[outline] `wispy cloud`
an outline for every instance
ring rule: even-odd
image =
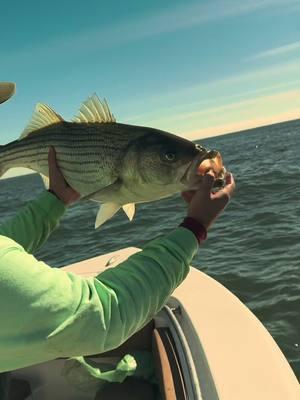
[[[208,88],[211,89],[214,87],[218,87],[231,85],[254,81],[258,81],[260,79],[268,78],[286,74],[293,72],[298,71],[300,67],[300,59],[290,62],[281,63],[274,65],[256,69],[254,70],[252,69],[236,75],[227,77],[223,79],[218,79],[205,84],[199,85],[184,89],[191,91]]]
[[[205,105],[193,111],[182,110],[177,112],[171,112],[171,108],[163,117],[159,115],[148,120],[154,122],[149,126],[156,126],[167,131],[176,132],[182,136],[193,138],[206,137],[231,132],[261,125],[265,125],[290,119],[295,119],[300,117],[300,94],[299,81],[297,81],[298,85],[297,89],[281,91],[271,94],[263,94],[259,95],[259,91],[249,98],[245,98],[238,101],[234,101],[234,96],[222,99],[222,103],[215,105]],[[277,90],[285,86],[276,85]],[[197,131],[192,127],[198,126]]]
[[[155,121],[157,125],[164,123],[184,120],[195,115],[208,112],[224,111],[228,108],[232,108],[232,104],[239,104],[242,105],[244,100],[252,102],[251,99],[256,98],[263,93],[267,96],[273,91],[278,91],[292,87],[300,87],[300,80],[293,80],[295,81],[281,83],[258,88],[258,89],[241,92],[237,94],[218,97],[217,99],[213,98],[208,98],[204,100],[190,103],[186,101],[182,104],[169,107],[160,108],[155,110],[123,119],[122,122],[126,123],[141,124],[146,124],[151,121]],[[239,102],[232,103],[232,100],[239,100]],[[223,104],[220,107],[219,104]],[[190,111],[194,109],[195,111]]]
[[[230,0],[214,0],[207,3],[197,2],[171,7],[173,8],[162,12],[145,17],[136,24],[135,24],[134,39],[143,38],[149,36],[155,36],[159,34],[190,28],[194,26],[199,25],[213,21],[249,14],[263,9],[283,7],[287,8],[292,5],[298,2],[298,0],[254,0],[250,1]],[[126,24],[127,33],[130,24]],[[131,35],[126,37],[132,39]]]
[[[199,127],[198,131],[185,129],[184,137],[194,138],[205,137],[217,135],[274,123],[292,119],[296,119],[300,117],[300,90],[292,90],[268,96],[261,96],[251,99],[210,108],[197,113],[190,114],[186,114],[186,117],[190,122],[193,118]]]
[[[191,112],[186,112],[179,114],[171,116],[170,115],[168,119],[169,123],[178,121],[183,120],[191,120],[202,116],[215,115],[222,113],[228,112],[229,110],[233,111],[237,111],[255,105],[257,106],[265,104],[272,104],[292,100],[300,100],[300,90],[292,90],[290,91],[283,92],[272,95],[259,96],[253,98],[235,102],[224,104],[218,106],[210,107],[195,111]]]
[[[146,104],[155,104],[155,109],[159,111],[160,115],[164,113],[164,117],[159,119],[160,123],[172,118],[180,118],[179,116],[183,110],[189,110],[197,108],[203,108],[213,103],[227,102],[232,99],[236,99],[259,95],[260,93],[271,94],[280,89],[285,89],[290,87],[297,88],[300,86],[300,80],[294,78],[295,72],[297,75],[300,68],[300,59],[294,62],[284,63],[253,70],[247,71],[243,73],[203,83],[199,83],[189,87],[179,88],[167,93],[160,93],[143,99],[139,99],[139,103]],[[129,123],[144,123],[151,120],[158,121],[158,115],[152,112],[148,112],[137,115],[132,115],[124,120]],[[220,93],[239,87],[246,84],[251,86],[255,85],[256,89],[248,91],[244,90],[241,92],[220,97]],[[176,99],[182,99],[181,103],[171,107],[161,106],[172,102]],[[276,84],[267,84],[266,79],[278,80]],[[204,100],[198,100],[191,102],[192,97],[199,98],[200,95]],[[134,109],[134,103],[131,108]],[[215,92],[217,96],[215,99]]]
[[[231,0],[215,0],[205,4],[201,2],[193,2],[189,4],[179,5],[160,12],[146,15],[134,20],[120,21],[116,24],[105,27],[82,31],[75,35],[66,36],[53,41],[43,41],[41,46],[20,49],[10,53],[6,52],[5,58],[1,61],[1,65],[22,61],[22,65],[29,63],[43,63],[53,61],[57,62],[57,58],[76,56],[91,53],[106,48],[180,30],[191,28],[195,26],[232,17],[240,16],[267,9],[276,9],[284,7],[286,9],[300,0],[253,0],[249,1]]]
[[[298,108],[292,110],[274,115],[270,117],[264,117],[247,119],[240,121],[234,121],[230,123],[224,124],[218,124],[204,129],[185,132],[182,136],[191,140],[196,140],[220,135],[230,133],[241,131],[258,127],[263,126],[269,125],[286,121],[294,120],[299,119],[300,115],[300,109]]]
[[[246,61],[252,61],[260,59],[264,59],[284,55],[288,53],[295,52],[295,51],[300,50],[300,41],[298,41],[290,44],[270,49],[267,50],[256,54],[246,59]]]

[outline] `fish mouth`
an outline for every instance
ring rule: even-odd
[[[199,182],[199,177],[203,176],[210,171],[214,174],[215,180],[213,187],[220,187],[224,186],[225,182],[226,170],[223,164],[223,161],[221,155],[218,151],[214,150],[209,150],[202,148],[203,151],[193,159],[181,179],[182,183],[191,187],[195,186],[196,183]]]

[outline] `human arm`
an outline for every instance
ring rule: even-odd
[[[15,216],[4,223],[0,227],[0,234],[9,238],[20,244],[27,252],[32,253],[36,251],[46,240],[50,234],[58,225],[60,217],[65,213],[65,205],[52,194],[45,191],[38,198],[27,203]]]
[[[51,267],[27,254],[22,247],[8,238],[0,237],[0,266],[1,270],[0,285],[0,317],[5,323],[0,331],[0,372],[19,368],[57,358],[101,353],[117,347],[138,330],[155,315],[175,288],[179,285],[188,273],[190,263],[198,248],[197,240],[191,232],[184,228],[176,228],[172,233],[151,242],[140,252],[132,256],[119,266],[106,271],[95,278],[83,278],[75,274]]]
[[[204,178],[198,191],[184,192],[183,197],[189,205],[187,215],[182,224],[167,236],[150,242],[142,251],[132,257],[127,264],[107,270],[97,278],[114,289],[118,295],[119,307],[123,321],[122,330],[130,336],[149,321],[163,305],[174,290],[184,279],[188,273],[190,264],[198,249],[198,245],[206,238],[206,230],[209,229],[218,216],[225,208],[234,192],[235,184],[232,174],[227,174],[225,187],[216,193],[212,193],[214,178],[213,174],[207,173]],[[132,310],[132,314],[128,314],[128,310]]]
[[[32,253],[36,251],[46,240],[50,234],[59,224],[59,220],[64,213],[67,206],[78,199],[81,196],[67,184],[57,165],[54,148],[50,148],[48,157],[49,167],[50,188],[51,193],[45,192],[37,199],[30,202],[23,208],[11,219],[0,226],[0,235],[6,236],[14,240],[22,246],[27,252]]]
[[[101,353],[117,347],[149,321],[159,310],[176,287],[181,283],[188,273],[190,263],[198,248],[196,236],[188,228],[179,227],[169,234],[151,242],[140,252],[132,256],[126,261],[114,269],[107,270],[95,278],[85,279],[72,273],[50,267],[26,253],[22,247],[8,238],[0,237],[0,266],[1,270],[0,283],[0,318],[6,322],[0,332],[0,372],[23,367],[60,357],[68,357]]]
[[[183,281],[189,270],[189,266],[198,248],[198,243],[195,234],[185,227],[179,227],[170,233],[147,244],[141,252],[135,254],[118,266],[107,270],[95,278],[84,278],[72,273],[50,267],[24,252],[23,248],[7,238],[0,238],[0,264],[1,268],[0,317],[6,322],[0,332],[0,372],[23,367],[60,357],[68,357],[101,353],[117,347],[147,323],[160,309],[176,287]]]

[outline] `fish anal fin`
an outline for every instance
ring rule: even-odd
[[[96,94],[93,95],[83,102],[79,110],[79,114],[72,119],[72,122],[83,123],[87,123],[91,122],[93,123],[97,122],[100,123],[104,123],[117,122],[114,116],[111,112],[105,98],[102,102]]]
[[[113,216],[121,207],[119,204],[113,203],[105,203],[101,205],[97,215],[95,223],[95,227],[96,229]]]
[[[135,213],[135,204],[133,203],[129,203],[122,206],[123,210],[126,214],[130,221],[132,221],[133,218]]]
[[[46,104],[38,103],[36,106],[30,121],[20,136],[19,140],[24,138],[34,133],[40,129],[50,125],[64,121],[64,119],[47,105]]]

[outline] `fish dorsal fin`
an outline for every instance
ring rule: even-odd
[[[105,203],[101,205],[96,218],[95,224],[95,228],[97,228],[109,219],[120,209],[120,205],[115,203]]]
[[[96,122],[102,123],[117,122],[114,116],[111,112],[105,98],[102,102],[95,93],[85,101],[83,102],[79,110],[79,114],[71,120],[74,122],[83,123]]]
[[[36,106],[30,121],[22,133],[19,139],[22,139],[40,129],[45,127],[65,120],[59,115],[46,104],[38,103]]]
[[[130,221],[132,221],[133,218],[135,213],[135,204],[133,203],[129,203],[125,205],[122,206],[123,210],[126,214]]]

